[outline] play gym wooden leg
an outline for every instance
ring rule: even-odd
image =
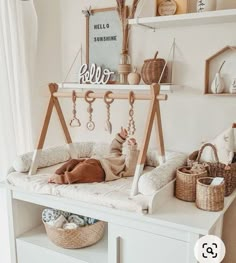
[[[137,164],[136,167],[134,176],[130,195],[132,197],[138,194],[138,185],[139,177],[140,177],[142,173],[144,168],[144,164]]]
[[[160,109],[160,105],[159,100],[156,100],[156,107],[155,105],[156,110],[155,119],[156,133],[157,147],[159,155],[159,160],[160,164],[164,163],[165,161],[165,152],[164,141],[162,127],[161,114]]]
[[[150,139],[152,129],[155,115],[156,113],[156,97],[159,93],[160,89],[159,85],[156,84],[151,86],[152,98],[149,109],[148,117],[147,119],[145,132],[143,144],[142,145],[140,151],[136,168],[132,186],[130,195],[133,196],[137,195],[138,191],[138,182],[139,178],[142,173],[144,166],[146,158],[147,151]]]
[[[46,114],[42,130],[40,136],[38,144],[33,156],[32,161],[31,167],[30,168],[29,175],[33,175],[36,174],[40,158],[41,154],[41,150],[43,147],[45,140],[49,124],[50,119],[52,114],[53,106],[54,106],[53,97],[51,96]]]
[[[77,158],[77,155],[73,145],[71,137],[68,129],[66,123],[62,110],[60,104],[57,97],[53,97],[54,106],[55,106],[60,122],[65,136],[65,138],[67,142],[71,158]],[[50,88],[50,90],[53,96],[53,92],[56,92],[58,89],[58,85],[56,84],[54,84],[54,88],[51,90]]]
[[[49,84],[49,88],[51,95],[49,103],[44,122],[37,147],[35,151],[32,159],[32,163],[30,168],[29,175],[33,175],[36,174],[41,154],[41,151],[43,147],[48,129],[50,120],[51,118],[53,107],[55,106],[61,125],[62,126],[65,137],[68,144],[69,149],[71,157],[72,158],[77,158],[77,155],[73,145],[72,142],[64,117],[58,99],[53,96],[53,92],[57,92],[58,88],[58,85],[54,83],[50,83],[52,84]]]
[[[34,152],[32,160],[32,163],[29,171],[29,175],[35,175],[37,171],[41,155],[42,150],[40,149],[36,149]]]

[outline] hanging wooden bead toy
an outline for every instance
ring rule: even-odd
[[[95,98],[89,98],[89,94],[94,93],[94,92],[89,90],[89,92],[88,90],[85,94],[85,100],[89,105],[87,109],[87,111],[89,114],[89,121],[88,121],[86,126],[89,131],[93,131],[95,127],[95,123],[92,120],[92,115],[93,111],[92,104],[95,100]]]
[[[70,122],[70,126],[73,127],[80,127],[81,125],[81,123],[77,116],[76,106],[76,102],[77,96],[76,98],[76,93],[73,89],[72,94],[73,109],[72,111],[73,117]]]
[[[111,103],[115,100],[114,99],[110,99],[108,96],[110,95],[108,94],[113,94],[113,92],[111,91],[107,91],[104,95],[104,101],[106,105],[107,113],[107,119],[105,123],[105,130],[109,132],[111,135],[112,131],[112,125],[110,121],[110,107]]]
[[[130,91],[129,96],[129,102],[130,106],[129,115],[128,128],[127,126],[128,135],[134,135],[134,134],[136,130],[134,118],[134,103],[135,99],[134,96],[134,92],[132,91]]]

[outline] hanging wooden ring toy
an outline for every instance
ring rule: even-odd
[[[110,121],[110,106],[112,102],[113,104],[114,99],[112,98],[113,99],[109,98],[110,93],[111,94],[113,94],[113,92],[111,91],[107,91],[104,95],[104,101],[106,105],[107,113],[107,119],[105,123],[105,130],[109,132],[111,135],[112,131],[112,125]]]
[[[135,92],[131,91],[129,93],[129,101],[130,107],[129,114],[129,118],[127,130],[129,135],[134,135],[134,134],[136,130],[134,118],[134,104],[135,100],[134,93]]]
[[[73,109],[72,111],[73,117],[70,122],[70,126],[73,127],[80,127],[81,125],[81,123],[78,117],[77,118],[76,103],[77,96],[76,98],[76,93],[73,89],[72,94]]]
[[[92,104],[95,100],[95,98],[89,98],[89,96],[91,93],[95,93],[93,91],[89,90],[85,93],[85,100],[89,105],[87,109],[87,111],[89,114],[89,120],[86,125],[86,126],[89,131],[93,131],[95,127],[95,123],[92,120],[92,115],[93,111]]]

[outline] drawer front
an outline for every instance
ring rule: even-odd
[[[69,263],[88,263],[74,258],[68,257],[59,253],[57,253],[51,250],[47,249],[31,244],[24,242],[20,240],[17,240],[17,253],[18,263]]]
[[[108,247],[109,249],[108,255],[109,259],[109,263],[132,263],[130,262],[141,263],[145,262],[152,263],[162,262],[169,263],[178,262],[185,263],[189,263],[187,259],[188,255],[188,243],[181,241],[141,231],[112,224],[110,224],[109,227]]]

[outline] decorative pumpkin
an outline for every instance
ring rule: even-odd
[[[139,73],[137,72],[137,68],[134,68],[134,71],[130,73],[129,72],[128,79],[128,83],[131,85],[138,85],[140,83],[141,77]]]
[[[165,60],[161,58],[157,58],[158,52],[157,50],[153,59],[149,59],[144,61],[144,64],[141,71],[141,75],[144,82],[144,83],[149,85],[153,83],[165,83],[167,82],[168,74],[168,70],[167,65],[165,68],[166,61]],[[162,75],[161,82],[160,80],[161,74]]]

